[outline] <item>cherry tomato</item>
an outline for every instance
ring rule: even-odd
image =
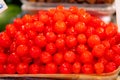
[[[46,46],[46,51],[50,53],[50,54],[54,54],[56,51],[56,45],[53,43],[48,43]]]
[[[48,23],[46,22],[50,19],[47,19],[50,17],[46,14],[44,13],[40,13],[39,11],[39,15],[38,18],[39,16],[39,21],[41,21],[45,23]]]
[[[5,67],[7,67],[3,64],[0,64],[0,74],[5,74],[6,72],[5,71]]]
[[[105,50],[105,48],[103,44],[97,44],[99,45],[95,45],[92,50],[92,54],[96,57],[100,57],[104,56]]]
[[[10,37],[14,37],[16,33],[17,29],[16,28],[13,24],[9,24],[7,25],[6,26],[6,32]]]
[[[73,26],[74,25],[78,22],[79,18],[79,16],[75,14],[69,14],[67,18],[67,20],[68,24]]]
[[[116,53],[120,55],[119,50],[120,52],[120,44],[119,44],[112,46],[112,50],[116,52],[114,53]]]
[[[65,19],[65,15],[61,12],[56,12],[53,17],[53,20],[56,21],[64,21]]]
[[[78,74],[81,72],[81,64],[78,62],[74,62],[72,66],[72,69],[73,73]]]
[[[69,9],[70,12],[74,14],[78,12],[78,7],[76,6],[71,6]]]
[[[46,38],[48,42],[55,42],[55,41],[57,37],[55,33],[53,32],[47,32],[46,34]]]
[[[75,24],[75,31],[78,33],[84,33],[87,29],[87,28],[84,22],[79,22]]]
[[[3,53],[0,53],[0,64],[5,64],[7,61],[7,56],[8,58],[7,54]]]
[[[90,74],[94,73],[93,65],[91,64],[84,64],[82,67],[82,72],[85,74]]]
[[[112,71],[116,70],[116,68],[117,68],[115,63],[113,62],[108,62],[105,66],[105,72],[109,73],[110,72],[114,72]]]
[[[74,62],[76,58],[76,54],[72,51],[67,51],[64,55],[64,60],[70,63],[73,63]]]
[[[65,42],[67,46],[67,47],[71,48],[76,46],[77,45],[77,41],[76,37],[72,35],[67,35],[69,36],[66,36]]]
[[[77,32],[76,32],[74,27],[69,27],[68,29],[67,27],[66,33],[67,35],[71,35],[76,36],[77,34]]]
[[[39,32],[43,32],[44,28],[44,23],[40,21],[35,21],[33,24],[33,30]]]
[[[10,37],[5,33],[7,32],[1,32],[0,35],[0,46],[5,47],[5,48],[10,46],[11,42],[11,41]]]
[[[87,41],[86,35],[84,34],[78,34],[77,39],[77,41],[81,44],[85,44]]]
[[[95,72],[98,74],[100,74],[104,72],[104,67],[103,63],[98,62],[94,64]]]
[[[40,70],[40,69],[39,65],[35,64],[31,64],[29,67],[29,73],[32,74],[38,74]]]
[[[28,64],[23,63],[19,63],[16,68],[18,74],[27,74],[28,72]]]
[[[95,28],[90,26],[88,26],[86,32],[85,33],[87,37],[91,37],[90,36],[95,34],[96,32]]]
[[[41,53],[41,49],[40,48],[36,46],[32,46],[29,51],[31,57],[34,58],[39,58],[39,57]]]
[[[116,54],[116,56],[115,54],[113,60],[116,65],[119,66],[120,66],[120,55]]]
[[[65,62],[61,64],[59,68],[60,73],[63,74],[68,74],[72,73],[72,65],[66,62]]]
[[[59,65],[64,61],[63,54],[61,52],[57,52],[59,53],[54,54],[53,59],[55,64],[56,63],[58,65]]]
[[[92,35],[88,38],[88,42],[87,40],[89,46],[93,48],[95,45],[100,44],[101,41],[98,35]]]
[[[57,38],[55,44],[58,49],[63,49],[61,48],[65,47],[65,40],[62,38]]]
[[[47,63],[45,67],[45,73],[48,74],[53,74],[57,73],[58,69],[57,70],[57,65],[53,63]]]
[[[44,35],[40,34],[35,37],[35,41],[34,41],[36,45],[39,45],[37,46],[42,47],[46,46],[47,42],[46,37]]]
[[[111,49],[107,49],[109,50],[106,50],[104,57],[108,60],[110,61],[114,59],[115,55],[114,51]]]
[[[105,30],[105,34],[109,37],[110,37],[114,36],[117,32],[117,28],[118,29],[116,25],[112,23],[110,23],[106,26]]]
[[[20,58],[16,53],[12,53],[8,55],[7,62],[13,64],[17,65],[18,64],[20,63]]]
[[[43,63],[48,63],[52,61],[52,55],[48,52],[44,51],[46,52],[42,52],[40,57],[42,58],[40,58]]]
[[[17,45],[23,44],[27,44],[28,40],[27,37],[22,33],[24,32],[18,31],[15,36],[15,41]]]
[[[93,56],[91,52],[87,51],[86,51],[82,53],[80,57],[81,62],[84,63],[92,63],[93,61]]]
[[[7,64],[5,69],[7,70],[5,70],[7,74],[15,74],[16,72],[16,66],[13,64]]]
[[[22,17],[22,21],[25,25],[25,23],[28,23],[32,22],[31,16],[32,15],[26,14]]]
[[[58,21],[55,23],[54,30],[55,32],[59,34],[62,33],[64,33],[65,32],[67,27],[64,21]]]
[[[104,40],[106,35],[105,33],[105,29],[103,27],[99,27],[96,29],[96,34],[101,38],[99,39]]]
[[[28,55],[28,46],[24,45],[19,45],[16,49],[16,54],[21,57],[23,56]]]
[[[83,44],[79,44],[76,49],[77,53],[81,54],[86,51],[88,50],[87,46]]]

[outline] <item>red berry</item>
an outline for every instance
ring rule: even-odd
[[[109,23],[106,27],[105,30],[105,34],[109,37],[110,37],[114,36],[117,32],[118,27],[114,24],[113,23]]]
[[[120,44],[119,44],[112,46],[112,50],[116,53],[120,55]]]
[[[68,37],[67,35],[65,40],[67,47],[71,48],[76,46],[77,45],[77,41],[76,37],[72,35],[68,35]]]
[[[45,69],[45,73],[48,74],[53,74],[57,73],[57,69],[58,71],[57,66],[57,65],[53,63],[48,63],[47,65],[46,63]]]
[[[72,73],[71,66],[72,68],[72,65],[66,62],[65,62],[61,64],[59,68],[60,73],[63,74],[68,74]]]
[[[70,12],[74,14],[78,12],[78,7],[76,6],[71,6],[69,9]]]
[[[10,38],[5,32],[1,32],[0,35],[0,46],[1,46],[5,48],[10,46],[11,42]]]
[[[15,36],[15,41],[17,45],[23,44],[27,44],[28,40],[27,37],[22,33],[24,32],[18,31]]]
[[[80,59],[82,63],[92,63],[93,61],[93,56],[91,52],[87,51],[84,52],[80,55]]]
[[[79,44],[76,49],[77,53],[81,54],[86,51],[88,50],[87,46],[83,44]]]
[[[96,29],[96,33],[100,38],[101,40],[105,39],[105,35],[106,37],[105,32],[105,31],[103,27],[99,27]]]
[[[78,62],[74,62],[74,64],[72,66],[73,73],[78,74],[81,72],[81,64]]]
[[[110,72],[114,72],[112,71],[116,70],[116,68],[117,68],[115,63],[113,62],[108,62],[105,66],[105,72],[109,73]]]
[[[35,21],[33,24],[33,30],[39,32],[43,32],[44,28],[44,23],[40,21]]]
[[[46,14],[44,13],[40,13],[39,11],[39,15],[38,18],[39,16],[39,21],[41,21],[45,23],[47,23],[47,22],[49,18],[50,17]]]
[[[36,64],[31,64],[29,67],[29,73],[32,74],[38,74],[40,70],[40,67]]]
[[[90,74],[94,73],[93,65],[91,64],[84,64],[82,67],[82,72],[85,74]]]
[[[87,40],[86,36],[84,35],[86,34],[78,34],[77,39],[77,41],[81,44],[85,44]]]
[[[56,21],[64,21],[65,19],[65,15],[61,12],[56,12],[53,17],[53,20]]]
[[[87,28],[84,22],[79,22],[75,24],[75,31],[78,33],[84,33],[85,32]]]
[[[88,44],[92,49],[95,45],[100,44],[100,39],[98,35],[91,35],[88,39]]]
[[[42,52],[40,58],[43,64],[44,63],[48,63],[52,61],[52,55],[48,52]]]
[[[16,66],[13,64],[7,64],[6,67],[6,73],[9,74],[15,74],[16,72]]]
[[[18,74],[27,74],[28,72],[28,64],[23,63],[19,63],[16,68]]]
[[[120,66],[120,55],[116,54],[116,56],[115,54],[113,59],[114,63],[116,63],[117,66]]]
[[[7,56],[8,58],[7,54],[3,53],[0,53],[0,64],[5,64],[7,60]]]
[[[5,67],[7,67],[3,64],[0,64],[0,74],[5,74]]]
[[[115,55],[114,57],[115,54],[113,50],[111,49],[110,49],[106,51],[104,57],[108,60],[110,61],[114,59]]]
[[[94,64],[95,72],[98,74],[100,74],[104,72],[104,64],[100,62],[98,62]]]
[[[31,57],[34,58],[39,58],[39,57],[41,53],[41,49],[40,48],[36,46],[32,46],[29,51]]]
[[[32,15],[26,14],[22,17],[22,21],[25,25],[25,23],[28,23],[32,22],[31,16]]]
[[[6,26],[6,32],[10,37],[14,37],[16,33],[17,29],[16,28],[13,24],[9,24],[7,25]]]
[[[62,33],[64,33],[65,32],[67,27],[64,21],[58,21],[55,23],[54,30],[55,32],[59,34]]]
[[[73,63],[74,62],[76,58],[76,54],[72,51],[67,51],[64,55],[65,62],[66,61],[70,63]]]
[[[75,14],[69,14],[67,18],[67,21],[70,26],[71,26],[75,25],[78,21],[79,20],[79,16]]]
[[[55,33],[53,32],[47,32],[46,34],[46,38],[48,42],[55,42],[55,41],[57,37]]]
[[[62,38],[57,38],[55,44],[58,49],[63,49],[61,48],[65,47],[65,40]]]
[[[46,46],[46,51],[50,53],[50,54],[54,54],[56,51],[56,45],[53,43],[48,43]]]
[[[64,61],[63,54],[59,52],[55,54],[54,53],[53,59],[56,64],[59,65]]]
[[[95,28],[90,26],[88,26],[86,31],[85,32],[86,36],[89,37],[92,35],[94,35],[96,32]]]
[[[77,34],[77,32],[76,32],[74,27],[73,26],[68,28],[67,27],[66,34],[68,35],[72,35],[76,36]]]
[[[92,50],[92,54],[96,57],[100,57],[104,56],[105,50],[105,48],[103,44],[98,44],[94,46]]]
[[[25,45],[19,45],[16,49],[16,54],[21,57],[27,55],[28,55],[28,47]]]
[[[35,41],[34,41],[36,45],[39,45],[37,46],[42,47],[46,46],[47,42],[46,37],[44,35],[40,34],[35,37]]]
[[[8,55],[7,62],[12,64],[16,64],[15,65],[20,63],[20,58],[16,53],[12,53]]]
[[[108,62],[106,58],[102,57],[98,59],[98,62],[103,63],[101,64],[106,65]]]

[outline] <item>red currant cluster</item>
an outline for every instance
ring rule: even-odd
[[[120,33],[117,32],[118,28],[115,24],[111,23],[107,24],[100,19],[96,17],[92,16],[83,9],[79,9],[78,7],[73,6],[68,9],[66,9],[62,6],[58,6],[54,9],[50,9],[46,11],[40,11],[36,14],[32,15],[27,14],[22,17],[23,18],[16,18],[13,23],[6,25],[6,29],[2,32],[0,34],[0,73],[3,74],[5,73],[10,74],[42,74],[40,73],[47,74],[74,74],[72,73],[79,74],[96,74],[107,73],[111,72],[115,70],[119,67],[120,63]]]

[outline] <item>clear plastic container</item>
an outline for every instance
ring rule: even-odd
[[[106,22],[110,22],[113,14],[115,13],[115,7],[114,2],[113,2],[109,4],[94,4],[90,3],[92,4],[84,3],[68,3],[63,1],[68,1],[66,0],[61,0],[61,2],[57,3],[59,2],[49,2],[45,3],[47,2],[44,2],[40,1],[42,2],[38,1],[40,2],[35,2],[31,0],[32,1],[25,0],[21,0],[22,4],[23,2],[22,9],[23,11],[31,14],[35,13],[39,10],[46,10],[51,8],[55,8],[56,6],[61,5],[65,6],[65,8],[67,8],[71,6],[76,6],[80,8],[85,8],[86,10],[87,11],[91,14],[99,17]],[[82,1],[84,0],[80,0]]]
[[[40,79],[42,80],[46,79],[44,80],[49,79],[47,80],[51,79],[49,80],[55,80],[53,79],[58,80],[119,80],[118,76],[120,69],[120,67],[114,71],[110,73],[105,73],[97,75],[98,74],[88,74],[90,75],[84,74],[0,74],[1,79],[2,78],[4,77],[15,78],[13,77],[17,78],[21,78],[19,77],[26,78],[30,78],[26,80],[34,80],[35,77],[35,80],[38,80],[36,79],[40,80]]]

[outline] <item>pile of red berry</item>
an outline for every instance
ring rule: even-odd
[[[107,73],[111,72],[115,70],[119,67],[120,63],[120,33],[118,33],[118,28],[115,24],[111,23],[107,24],[100,19],[96,17],[92,16],[83,9],[79,9],[78,7],[73,6],[68,9],[66,9],[62,6],[58,6],[54,9],[50,9],[46,11],[40,11],[36,14],[32,15],[27,14],[25,15],[21,18],[16,18],[13,23],[6,25],[6,29],[2,32],[0,34],[0,73],[3,74],[5,73],[10,74],[64,74],[74,74],[72,73],[79,74],[96,74]]]

